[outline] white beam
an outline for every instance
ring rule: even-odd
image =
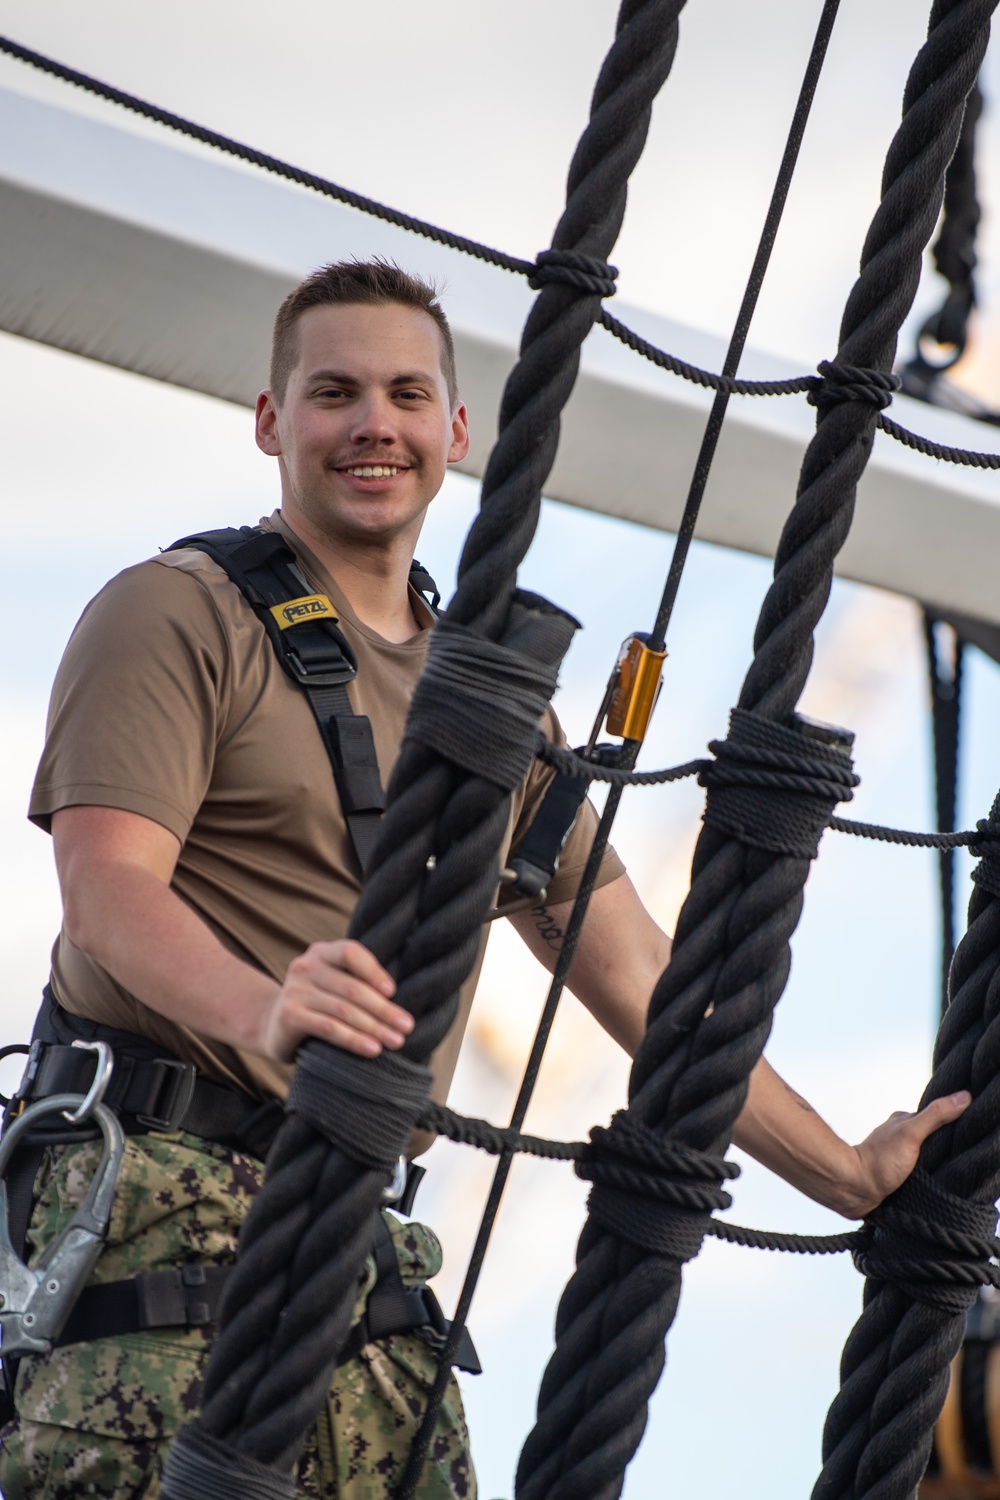
[[[276,179],[0,90],[0,327],[14,334],[248,406],[265,380],[270,321],[285,292],[319,263],[348,256],[385,255],[442,283],[455,334],[461,382],[473,417],[473,448],[464,468],[479,475],[491,445],[500,394],[533,293],[519,279]],[[669,531],[677,526],[710,400],[709,394],[662,373],[597,330],[589,339],[547,493],[557,499]],[[1000,481],[996,475],[927,461],[880,436],[859,496],[858,515],[837,569],[841,574],[1000,624],[1000,593],[992,577],[992,562],[1000,557]],[[732,401],[698,532],[706,540],[770,555],[792,501],[798,469],[814,418],[803,398]],[[618,307],[618,315],[663,347],[709,369],[721,367],[722,342],[639,310]],[[899,398],[892,413],[906,425],[955,446],[990,448],[995,433],[966,419]],[[769,357],[749,352],[740,373],[760,378],[800,373]]]

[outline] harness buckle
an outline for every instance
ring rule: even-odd
[[[281,634],[278,642],[286,667],[300,684],[307,687],[343,686],[357,678],[357,667],[347,656],[336,640],[316,630],[308,631],[308,645],[306,633],[302,631],[297,642],[290,631]]]
[[[178,1129],[192,1099],[196,1080],[196,1068],[191,1064],[176,1059],[158,1058],[153,1061],[157,1074],[155,1081],[155,1095],[147,1111],[142,1113],[136,1112],[136,1120],[149,1129],[164,1132],[170,1132]]]
[[[89,1116],[99,1127],[103,1138],[102,1155],[86,1195],[67,1225],[30,1269],[15,1252],[10,1237],[5,1172],[19,1141],[43,1115],[79,1112],[87,1097],[79,1094],[57,1094],[33,1103],[7,1127],[0,1144],[0,1344],[4,1356],[48,1352],[61,1332],[103,1248],[111,1216],[115,1192],[125,1150],[125,1134],[113,1113],[101,1103],[95,1104]]]

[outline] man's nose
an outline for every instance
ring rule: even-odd
[[[352,437],[356,443],[373,442],[394,442],[397,436],[398,428],[395,408],[388,398],[378,393],[373,393],[365,398],[357,405],[352,432]]]

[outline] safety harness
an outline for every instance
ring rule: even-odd
[[[357,675],[357,659],[328,596],[312,591],[289,544],[277,532],[246,526],[198,533],[179,539],[167,551],[191,548],[203,551],[225,571],[261,622],[283,669],[307,695],[329,760],[344,817],[362,872],[367,868],[386,801],[369,718],[353,711],[346,687]],[[198,1076],[196,1069],[145,1038],[73,1016],[61,1009],[46,988],[21,1084],[6,1109],[4,1127],[48,1099],[87,1098],[117,1120],[123,1134],[182,1130],[264,1160],[285,1113],[276,1099],[262,1104]],[[228,1269],[191,1263],[181,1268],[73,1290],[43,1348],[162,1327],[200,1327],[214,1323]],[[403,1284],[391,1238],[381,1220],[374,1251],[378,1276],[364,1315],[351,1334],[340,1359],[352,1358],[368,1341],[414,1329],[435,1349],[442,1349],[449,1326],[432,1291]],[[90,1119],[68,1124],[61,1110],[55,1125],[32,1122],[0,1184],[0,1242],[7,1247],[8,1276],[18,1277],[32,1205],[34,1181],[45,1147],[97,1138],[92,1109]],[[557,774],[505,876],[516,894],[541,900],[586,792],[586,781]],[[441,599],[431,575],[414,561],[408,581],[435,612]],[[393,1202],[409,1214],[423,1169],[410,1165]],[[469,1334],[464,1332],[452,1362],[473,1374],[481,1368]],[[94,1093],[103,1057],[110,1058],[98,1097]],[[4,1383],[13,1389],[9,1341]],[[7,1302],[7,1328],[14,1312]],[[106,1049],[95,1062],[94,1048]]]

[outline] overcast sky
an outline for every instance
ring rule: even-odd
[[[168,7],[65,0],[1,0],[0,28],[22,43],[381,200],[530,258],[547,243],[561,206],[566,169],[615,20],[611,0],[356,5],[176,0]],[[1,480],[8,520],[7,602],[10,633],[2,687],[5,953],[12,1041],[28,1023],[58,915],[48,841],[22,819],[60,645],[84,603],[110,573],[193,528],[255,518],[275,503],[274,473],[254,448],[245,411],[0,336]],[[623,299],[719,334],[729,334],[820,8],[819,0],[690,0],[675,67],[630,191],[628,220],[615,255]],[[787,1261],[711,1245],[688,1273],[665,1378],[625,1493],[637,1497],[668,1490],[724,1500],[737,1480],[743,1500],[802,1500],[817,1471],[822,1416],[835,1389],[838,1350],[859,1306],[860,1285],[848,1262]],[[936,978],[933,857],[829,838],[813,876],[771,1057],[853,1139],[893,1108],[913,1106],[927,1072]],[[927,8],[907,0],[845,0],[751,342],[811,367],[834,352],[839,321]],[[554,1300],[571,1264],[584,1190],[561,1167],[518,1167],[474,1319],[488,1373],[468,1391],[483,1497],[511,1494],[511,1474],[550,1343]],[[805,708],[856,729],[863,788],[851,812],[919,828],[931,821],[924,689],[917,613],[906,601],[838,584]],[[572,738],[583,739],[621,636],[647,625],[669,557],[669,539],[550,504],[526,571],[528,581],[579,615],[588,629],[568,662],[559,704]],[[644,764],[687,760],[722,730],[746,666],[768,565],[756,558],[697,547],[681,593],[665,690]],[[508,1109],[543,982],[499,932],[455,1104],[500,1119]],[[669,926],[683,896],[701,794],[689,787],[628,796],[616,842],[656,917]],[[561,1021],[531,1127],[569,1137],[610,1114],[624,1096],[625,1068],[570,1005]],[[420,1208],[444,1233],[452,1295],[489,1164],[441,1146]],[[963,820],[984,815],[996,789],[1000,691],[994,669],[977,660],[971,671]],[[993,250],[997,125],[989,116],[983,134],[982,336],[974,379],[1000,405],[995,309],[1000,306],[1000,259]],[[807,1230],[842,1226],[751,1166],[735,1192],[737,1221]],[[447,583],[477,497],[473,483],[455,476],[432,515],[420,555]],[[173,138],[2,59],[0,84],[171,142]]]

